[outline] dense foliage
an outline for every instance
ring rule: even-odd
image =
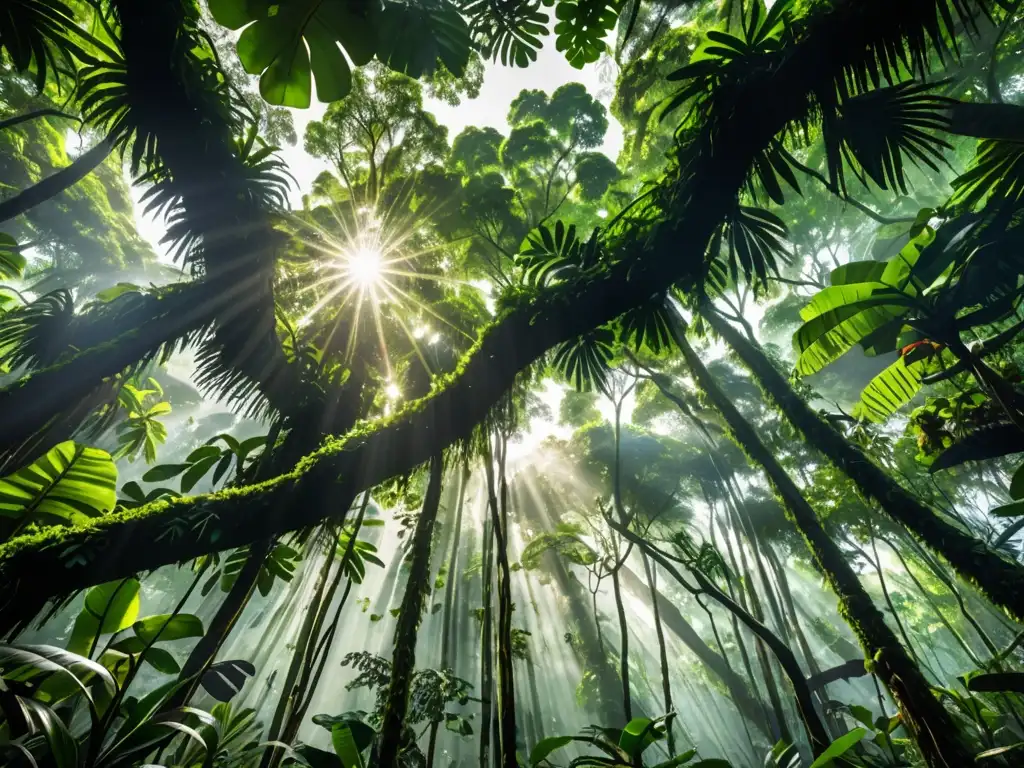
[[[4,765],[409,768],[452,766],[918,767],[1011,766],[1024,762],[1024,367],[1024,5],[1018,0],[542,0],[9,0],[0,11],[0,604],[0,752]],[[560,57],[575,70],[600,69],[611,95],[571,81],[496,96],[508,109],[500,128],[475,106],[498,67],[548,67]],[[452,136],[440,109],[467,115]],[[159,229],[156,249],[139,231]]]

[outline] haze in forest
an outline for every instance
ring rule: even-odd
[[[1024,763],[1024,314],[1024,5],[1018,0],[644,0],[279,0],[6,0],[0,21],[0,766],[222,768],[911,768],[1012,767]]]

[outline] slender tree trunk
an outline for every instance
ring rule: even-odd
[[[295,694],[283,726],[279,740],[289,744],[293,742],[302,723],[325,666],[341,614],[353,585],[350,579],[326,631],[321,635],[327,614],[341,581],[347,572],[370,498],[368,490],[364,495],[345,550],[314,622],[311,641],[307,649],[312,649],[312,654],[307,652],[302,664]],[[284,757],[280,751],[274,751],[275,757],[271,764],[275,765]]]
[[[629,645],[628,626],[625,614],[621,591],[619,576],[619,567],[612,571],[612,582],[620,635],[620,677],[622,688],[623,706],[626,722],[632,720],[632,711],[629,672]]]
[[[461,474],[451,547],[447,564],[440,663],[440,669],[445,670],[451,668],[450,647],[450,638],[452,626],[454,622],[454,599],[456,585],[459,579],[456,572],[462,523],[463,507],[466,488],[470,475],[468,463],[465,463]],[[427,768],[432,768],[434,759],[439,722],[435,721],[431,723],[427,755]]]
[[[776,657],[793,687],[798,710],[805,724],[812,749],[817,756],[829,745],[828,734],[814,707],[813,696],[797,660],[792,652],[779,637],[726,594],[699,569],[689,571],[697,583],[696,590],[703,592],[733,614],[760,640],[764,642]],[[611,526],[646,553],[682,586],[692,591],[694,587],[690,586],[671,558],[649,541],[627,528],[612,522]]]
[[[411,683],[415,669],[418,628],[429,583],[432,536],[440,504],[443,475],[443,455],[435,454],[430,463],[428,485],[412,539],[410,568],[395,632],[391,677],[378,737],[374,742],[372,764],[381,768],[399,768],[405,722]]]
[[[736,352],[765,392],[806,440],[848,476],[864,496],[877,502],[886,514],[913,534],[924,545],[947,560],[960,577],[977,586],[990,601],[1003,607],[1019,620],[1024,620],[1024,566],[1009,561],[990,549],[981,541],[942,518],[894,481],[858,448],[847,440],[807,406],[759,348],[744,337],[709,306],[705,305],[701,314],[709,324]]]
[[[775,737],[788,742],[792,741],[792,737],[767,648],[761,639],[755,639],[755,650],[759,666],[775,719],[778,732]],[[742,586],[739,591],[740,605],[751,613],[758,622],[765,624],[765,618],[758,594],[755,589],[742,542],[739,537],[739,528],[735,506],[730,512],[730,524],[736,539],[736,548],[739,554],[740,568],[735,570],[739,570],[743,577]]]
[[[300,693],[297,683],[300,673],[317,638],[316,628],[317,620],[326,610],[324,603],[325,591],[329,594],[328,585],[331,568],[334,564],[337,541],[328,530],[327,537],[333,544],[329,546],[314,588],[314,593],[306,609],[289,665],[283,682],[280,696],[268,732],[268,740],[276,740],[289,714],[294,708]],[[277,750],[266,750],[260,765],[270,765]]]
[[[732,436],[748,456],[762,468],[782,501],[789,517],[801,532],[817,565],[839,599],[841,613],[856,633],[867,658],[872,660],[875,672],[889,688],[903,715],[903,723],[916,739],[928,764],[940,768],[969,765],[974,757],[964,742],[956,724],[931,692],[930,685],[894,635],[836,544],[823,529],[815,513],[792,480],[714,380],[679,328],[673,324],[673,335],[696,381],[725,420]]]
[[[497,637],[498,673],[498,723],[500,759],[498,764],[504,768],[517,768],[514,672],[512,652],[512,608],[510,570],[508,555],[507,501],[508,489],[505,471],[505,462],[507,443],[504,437],[496,436],[497,447],[498,481],[500,500],[491,493],[495,487],[492,456],[484,455],[485,470],[488,474],[487,482],[489,493],[488,504],[491,514],[498,568],[497,578],[499,615]]]
[[[7,199],[0,201],[0,224],[25,213],[31,209],[68,189],[89,174],[109,156],[113,146],[104,138],[74,160],[70,165],[41,180],[32,186]]]
[[[166,704],[165,709],[184,705],[197,690],[202,674],[210,665],[240,617],[255,587],[258,575],[275,544],[275,540],[269,539],[252,545],[249,555],[238,576],[203,635],[193,648],[181,669],[178,679],[182,681],[191,680],[174,694],[173,703]]]
[[[701,662],[705,667],[723,683],[729,692],[729,697],[743,717],[755,725],[764,736],[768,737],[770,733],[766,727],[763,709],[744,679],[730,668],[727,659],[710,648],[693,628],[675,603],[656,589],[652,590],[650,578],[646,586],[628,566],[624,565],[620,572],[622,587],[637,600],[651,599],[660,620]],[[643,558],[648,559],[645,552],[641,551]],[[666,651],[665,668],[668,663]]]
[[[656,568],[652,566],[646,553],[640,552],[645,571],[645,575],[650,591],[650,598],[653,611],[656,633],[659,649],[659,660],[662,679],[663,704],[665,715],[674,711],[671,688],[670,671],[659,603],[659,594],[657,588],[657,575]],[[674,729],[671,722],[667,734],[667,744],[669,755],[676,755],[675,746]]]
[[[482,587],[481,656],[481,709],[479,755],[479,768],[490,768],[490,749],[492,722],[493,684],[493,642],[492,591],[494,546],[493,515],[490,508],[490,499],[495,495],[493,470],[487,475],[488,507],[483,526],[482,567],[481,571]],[[484,458],[485,464],[491,460],[489,455]]]

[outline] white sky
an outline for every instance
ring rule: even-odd
[[[614,63],[608,59],[580,70],[572,68],[561,53],[555,50],[553,37],[548,37],[535,62],[525,69],[504,67],[499,64],[486,63],[483,83],[478,99],[464,100],[457,108],[436,100],[428,99],[426,106],[449,131],[449,142],[468,125],[493,127],[505,134],[508,130],[506,118],[511,101],[522,89],[537,88],[549,93],[568,82],[580,82],[607,107],[612,95]],[[292,207],[301,207],[301,196],[308,191],[314,178],[328,167],[327,163],[308,156],[302,148],[302,139],[307,123],[322,117],[328,105],[314,102],[308,110],[292,110],[298,141],[294,147],[284,147],[281,153],[298,185],[290,190],[289,196]],[[151,242],[162,259],[169,260],[159,242],[165,230],[162,223],[141,215],[141,210],[136,203],[136,219],[140,234]],[[609,128],[601,150],[615,161],[623,143],[621,127],[609,114]],[[133,198],[137,201],[142,190],[133,187]],[[602,71],[608,73],[607,81],[602,83]]]

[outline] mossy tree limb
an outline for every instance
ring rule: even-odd
[[[851,479],[865,497],[874,501],[896,522],[902,526],[927,548],[944,558],[962,578],[978,587],[991,602],[1002,607],[1018,620],[1024,619],[1024,567],[1004,558],[969,533],[929,508],[891,478],[860,449],[829,425],[802,400],[759,348],[710,307],[705,306],[701,315],[736,353],[766,394],[814,449],[818,450]]]
[[[911,732],[928,764],[937,768],[971,764],[973,758],[955,722],[932,692],[930,684],[886,623],[883,614],[875,605],[839,547],[822,527],[815,512],[788,474],[711,375],[676,323],[672,325],[673,336],[695,380],[712,405],[723,417],[730,435],[753,463],[761,467],[782,503],[787,515],[802,535],[816,565],[839,600],[840,613],[852,628],[875,672],[888,688],[901,712],[903,725]],[[660,388],[666,385],[655,379]]]

